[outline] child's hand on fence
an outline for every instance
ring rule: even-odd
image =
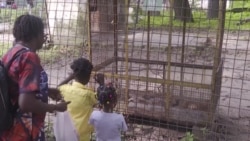
[[[130,122],[129,121],[129,115],[122,113],[122,114],[124,118],[126,123]]]

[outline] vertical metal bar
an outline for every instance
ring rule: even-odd
[[[181,74],[180,80],[182,84],[184,77],[184,66],[185,68],[184,64],[184,60],[185,46],[185,42],[186,36],[185,38],[186,34],[186,21],[187,23],[186,10],[188,10],[184,7],[187,5],[187,1],[185,0],[184,3],[183,3],[181,8],[183,8],[184,12],[183,11],[183,16],[184,18],[182,32],[183,32],[182,37],[182,43],[181,58],[181,64],[183,64],[181,67],[180,76]],[[183,97],[183,87],[181,84],[180,89],[180,97]],[[177,104],[179,104],[180,100],[179,102],[179,98],[177,101]]]
[[[140,5],[140,0],[137,0],[137,4],[136,15],[136,19],[135,24],[139,23],[138,22],[139,11]]]
[[[166,70],[166,65],[164,63],[163,68],[163,80],[166,80],[166,72],[165,74]],[[165,83],[162,83],[162,93],[165,94]]]
[[[171,51],[172,40],[173,24],[173,2],[175,1],[171,0],[170,0],[169,17],[169,34],[168,39],[167,56],[167,79],[170,83],[171,77],[171,53],[172,49]],[[165,110],[167,115],[169,114],[170,105],[171,93],[170,86],[168,83],[167,87],[166,100]]]
[[[219,12],[219,20],[220,18],[218,28],[220,30],[216,30],[218,31],[217,34],[216,47],[218,51],[216,52],[215,57],[215,65],[216,63],[215,68],[216,66],[215,70],[217,70],[219,65],[221,61],[221,55],[223,42],[224,32],[225,21],[226,7],[226,1],[228,0],[220,0],[220,3],[219,3],[221,10]]]
[[[150,59],[150,18],[151,14],[150,16],[151,12],[149,10],[148,12],[148,17],[147,21],[148,19],[147,26],[147,54],[146,58],[147,56],[147,61],[151,60]],[[146,72],[146,78],[150,77],[149,76],[149,71],[150,67],[149,69],[149,63],[147,63],[146,66],[147,67]],[[146,81],[146,94],[148,91],[148,81]]]
[[[114,35],[113,33],[114,39],[114,51],[115,67],[115,72],[117,75],[118,71],[118,63],[117,59],[118,55],[117,50],[118,52],[118,43],[117,28],[117,21],[118,23],[117,19],[117,15],[118,17],[117,12],[117,0],[113,0],[113,14],[114,12],[113,19],[113,31]]]
[[[133,34],[132,43],[131,47],[131,51],[130,52],[131,56],[133,56],[135,48],[136,48],[135,45],[135,35],[136,31],[135,30],[137,26],[137,23],[139,22],[134,22],[134,24],[133,29],[134,27]],[[138,8],[139,10],[139,5],[138,4],[140,1],[141,0],[138,0],[137,7],[136,13],[140,12],[139,11]],[[132,63],[130,63],[130,69],[132,67]]]
[[[51,42],[53,43],[53,41],[50,29],[49,18],[48,9],[47,0],[45,0],[45,8],[47,20],[46,21],[48,26],[48,30],[49,34],[48,32],[50,41]]]
[[[128,10],[129,6],[127,5],[129,5],[128,1],[130,0],[125,0],[125,18],[126,18],[125,22],[126,20],[125,29],[126,27],[125,32],[124,46],[125,50],[125,68],[126,72],[125,73],[126,77],[126,81],[125,96],[125,113],[129,112],[128,111],[128,100],[129,94],[127,93],[129,93],[128,89],[129,91],[129,81],[128,74],[129,68],[128,57],[129,53],[128,55],[129,51],[128,53],[129,49],[128,42],[128,18],[129,12]]]
[[[88,19],[88,47],[87,45],[88,51],[89,59],[92,63],[92,47],[91,49],[92,45],[91,47],[92,42],[91,35],[91,15],[90,8],[91,4],[90,6],[90,0],[88,0],[88,7],[87,5],[88,9],[87,11]],[[84,42],[84,39],[83,40]]]
[[[219,3],[219,21],[217,33],[216,38],[216,45],[215,49],[213,70],[212,79],[212,84],[211,98],[210,109],[208,115],[209,113],[209,123],[212,123],[216,106],[217,98],[218,97],[216,93],[216,77],[218,73],[217,70],[220,64],[221,60],[221,54],[223,41],[224,33],[225,20],[226,6],[226,0],[220,0]]]

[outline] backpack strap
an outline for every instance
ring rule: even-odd
[[[8,74],[8,70],[9,70],[11,65],[16,58],[17,58],[22,54],[28,51],[26,48],[21,48],[23,49],[18,50],[8,62],[5,67],[5,68]]]
[[[9,70],[11,66],[11,65],[15,59],[16,59],[22,54],[29,51],[30,50],[25,49],[27,48],[23,48],[19,50],[18,50],[8,62],[6,66],[5,67],[7,74]],[[21,116],[18,114],[16,114],[18,120],[19,120],[23,127],[26,133],[29,137],[28,137],[31,141],[32,139],[32,137],[27,128],[21,119]],[[19,106],[18,107],[18,103],[15,103],[13,106],[14,110],[13,108],[13,114],[15,114],[15,113]],[[8,81],[10,81],[10,79],[8,76]]]

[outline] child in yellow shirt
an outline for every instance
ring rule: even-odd
[[[65,101],[71,101],[71,102],[68,106],[68,110],[80,137],[80,141],[89,141],[91,136],[91,132],[93,131],[93,127],[90,125],[88,123],[91,112],[92,113],[94,105],[98,104],[97,103],[96,95],[95,95],[94,91],[86,86],[90,79],[91,74],[93,67],[92,63],[88,60],[84,58],[81,58],[74,60],[70,67],[72,68],[73,74],[74,79],[72,84],[65,84],[60,86],[59,89],[64,98]]]

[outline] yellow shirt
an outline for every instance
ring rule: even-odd
[[[93,131],[93,127],[92,126],[88,124],[89,118],[93,110],[93,106],[97,103],[97,99],[96,99],[94,91],[92,89],[88,88],[80,83],[78,82],[74,82],[71,84],[66,84],[59,87],[59,89],[61,92],[63,96],[65,101],[71,101],[71,102],[68,106],[68,110],[71,116],[77,130],[80,137],[80,141],[88,141],[90,140],[91,132]]]

